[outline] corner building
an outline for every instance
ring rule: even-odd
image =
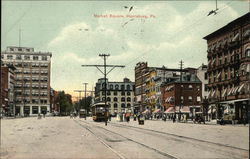
[[[22,47],[7,47],[6,51],[2,51],[1,56],[2,62],[7,65],[13,65],[16,67],[15,74],[16,83],[15,84],[15,103],[14,101],[15,107],[15,115],[25,116],[36,115],[39,113],[44,113],[46,114],[50,112],[50,80],[51,60],[52,54],[49,52],[34,52],[34,48]]]
[[[225,26],[206,36],[204,39],[207,40],[208,50],[207,48],[208,67],[207,71],[208,77],[208,86],[209,92],[208,97],[210,105],[210,112],[212,112],[212,119],[218,119],[223,118],[226,114],[230,118],[238,121],[238,123],[242,123],[244,119],[248,119],[249,103],[250,94],[249,90],[250,72],[250,13],[248,13],[231,22]],[[213,115],[213,110],[216,112]]]

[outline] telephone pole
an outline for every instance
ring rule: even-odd
[[[74,90],[74,92],[79,92],[79,112],[81,108],[80,99],[81,101],[81,92],[84,92],[84,90]]]
[[[182,72],[183,66],[183,62],[181,59],[180,64],[180,87],[181,85],[180,90],[180,99],[181,99],[180,102],[181,100],[179,108],[179,114],[178,119],[180,122],[181,114],[182,101],[181,97],[182,95]],[[183,100],[184,102],[184,99]]]
[[[82,65],[82,67],[95,67],[104,75],[105,85],[104,89],[105,97],[105,124],[107,127],[107,122],[108,116],[107,118],[108,113],[107,108],[107,99],[106,101],[107,97],[107,80],[106,78],[107,76],[114,68],[119,67],[123,68],[126,66],[120,65],[107,65],[106,62],[107,57],[111,55],[108,54],[99,54],[100,57],[103,57],[104,61],[104,65]],[[111,69],[107,72],[106,68],[108,67],[111,67]],[[101,70],[100,67],[104,67],[104,71]]]
[[[87,92],[86,87],[88,83],[83,83],[85,86],[85,97],[84,101],[85,109],[85,119],[86,121],[87,112],[86,99],[86,90]]]

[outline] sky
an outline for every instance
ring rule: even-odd
[[[208,13],[216,8],[216,1],[210,1],[70,1],[2,1],[2,32],[1,51],[6,50],[7,46],[19,46],[19,30],[21,30],[21,38],[20,45],[23,47],[32,47],[37,51],[52,52],[51,87],[59,91],[64,91],[73,95],[74,98],[79,95],[73,90],[84,90],[84,83],[88,83],[87,89],[91,91],[99,78],[103,78],[103,74],[95,67],[83,67],[80,65],[102,65],[104,61],[98,54],[111,54],[107,59],[107,64],[114,65],[124,65],[124,68],[116,68],[108,74],[109,81],[122,81],[125,76],[134,82],[134,69],[137,62],[148,62],[149,67],[162,67],[163,65],[168,68],[179,68],[179,61],[184,60],[184,67],[199,67],[202,63],[207,64],[207,44],[203,37],[211,33],[224,26],[235,19],[249,12],[249,5],[247,0],[236,0],[218,1],[218,10],[216,15],[207,16]]]

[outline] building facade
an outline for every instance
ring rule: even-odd
[[[109,109],[111,114],[114,115],[118,114],[119,113],[130,112],[134,112],[134,91],[135,87],[134,82],[131,82],[128,78],[124,78],[123,81],[124,82],[111,82],[107,80],[109,79],[106,80],[107,86],[107,103],[108,103],[110,107]],[[97,81],[95,88],[95,102],[104,102],[105,100],[105,80],[106,79],[102,78]]]
[[[25,116],[32,115],[36,115],[39,113],[46,113],[50,112],[50,80],[51,60],[52,54],[49,52],[34,52],[34,48],[22,47],[7,47],[6,51],[2,51],[1,55],[1,59],[3,63],[9,65],[13,65],[16,67],[15,74],[16,83],[15,84],[15,111],[16,115]]]
[[[233,119],[241,122],[248,118],[249,104],[250,106],[249,100],[250,96],[249,87],[250,76],[249,78],[250,70],[250,12],[231,22],[225,26],[206,36],[204,39],[207,40],[208,50],[207,48],[208,67],[207,71],[208,77],[208,82],[209,94],[208,96],[211,110],[215,110],[215,113],[213,115],[213,111],[210,111],[213,119],[221,119],[228,115],[228,119]]]
[[[208,87],[208,82],[207,69],[207,65],[202,64],[201,66],[197,68],[196,73],[196,75],[202,83],[202,100],[205,99],[209,98],[208,97],[208,92],[209,94]]]
[[[3,115],[8,116],[12,116],[15,114],[14,109],[14,97],[15,99],[14,92],[14,88],[15,80],[14,73],[15,67],[12,65],[8,66],[6,65],[2,65],[1,68],[1,100],[0,98],[1,104],[1,109],[0,111]]]
[[[192,117],[196,115],[197,113],[201,113],[201,109],[202,87],[202,83],[195,74],[186,73],[188,74],[182,75],[182,79],[180,82],[180,79],[169,82],[164,83],[161,88],[162,94],[162,103],[164,103],[165,109],[167,114],[172,114],[181,112],[187,114]]]

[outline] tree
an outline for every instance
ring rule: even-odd
[[[72,95],[67,94],[66,95],[64,91],[60,91],[56,99],[56,103],[59,103],[60,110],[59,114],[60,112],[60,115],[67,115],[74,110],[73,107],[71,96]]]

